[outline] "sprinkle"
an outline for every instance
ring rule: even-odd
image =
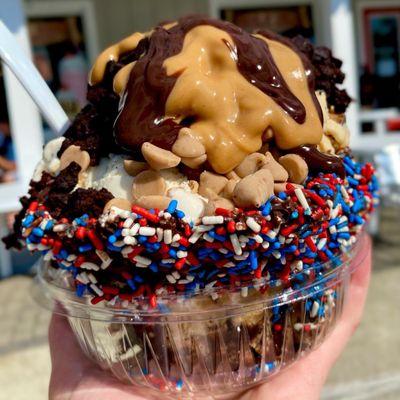
[[[302,190],[303,189],[297,188],[295,189],[295,193],[301,205],[306,211],[310,211],[310,207],[306,199]]]
[[[152,227],[141,227],[139,230],[139,234],[145,236],[152,236],[156,234],[156,229]]]
[[[231,234],[230,236],[230,240],[232,244],[234,251],[236,255],[241,255],[242,253],[242,248],[241,248],[239,240],[237,235],[235,234]]]
[[[249,216],[246,220],[246,224],[250,229],[256,233],[259,233],[261,230],[261,226],[256,222],[254,218],[250,217]]]
[[[224,221],[224,217],[220,215],[216,216],[204,216],[202,219],[202,223],[205,225],[213,225],[222,224]]]
[[[172,230],[168,229],[164,230],[164,243],[167,244],[171,244],[172,242]]]

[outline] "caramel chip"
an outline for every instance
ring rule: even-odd
[[[148,164],[144,162],[141,162],[133,160],[124,160],[124,163],[123,161],[125,171],[131,176],[135,176],[141,172],[147,169],[148,169]]]
[[[166,191],[166,185],[165,181],[158,172],[152,170],[148,170],[140,173],[135,177],[133,182],[132,189],[132,195],[135,200],[139,199],[144,196],[157,195],[163,196]]]
[[[257,153],[253,153],[244,158],[244,159],[234,170],[239,177],[244,178],[244,177],[254,173],[260,169],[265,163],[266,162],[265,157],[263,154]]]
[[[156,195],[146,195],[148,196],[143,196],[138,198],[135,202],[138,205],[147,209],[154,209],[156,208],[160,210],[165,210],[168,206],[171,200],[170,198],[166,196]]]
[[[107,202],[104,208],[104,212],[106,212],[112,208],[113,207],[124,210],[131,210],[131,203],[129,200],[121,198],[113,198]]]
[[[191,158],[187,158],[185,157],[181,159],[182,163],[186,165],[191,168],[195,169],[199,167],[200,165],[204,164],[207,159],[207,155],[205,154],[202,155],[197,157]]]
[[[261,168],[266,169],[268,169],[271,173],[274,179],[274,181],[279,182],[286,182],[288,179],[288,173],[282,165],[277,162],[270,152],[265,153],[266,164]]]
[[[80,147],[75,145],[70,145],[62,154],[60,158],[60,170],[63,170],[67,167],[73,162],[77,163],[81,167],[81,171],[86,171],[90,164],[90,157],[87,151],[82,151]]]
[[[180,163],[181,159],[170,151],[161,148],[154,145],[149,142],[142,143],[141,151],[143,156],[151,167],[156,170],[168,169],[176,166]]]
[[[179,133],[178,137],[174,144],[172,148],[172,152],[178,156],[186,158],[195,158],[204,155],[206,152],[204,145],[197,139],[192,136],[190,128],[182,128]]]
[[[199,194],[204,195],[202,194],[206,192],[205,189],[209,189],[215,193],[218,194],[222,191],[226,184],[227,184],[228,180],[225,176],[220,175],[207,171],[205,171],[201,173],[200,177]]]
[[[291,182],[300,184],[304,182],[308,175],[308,166],[303,158],[296,154],[288,154],[279,158],[279,163],[285,168],[289,175],[289,181]]]
[[[262,169],[252,174],[247,176],[236,184],[233,195],[233,200],[236,206],[241,207],[259,207],[266,202],[273,193],[274,183],[272,175],[268,169]]]

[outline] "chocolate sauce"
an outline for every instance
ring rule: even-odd
[[[235,48],[229,45],[229,50],[234,53],[240,73],[251,83],[272,99],[299,124],[304,123],[306,116],[306,111],[300,100],[291,92],[273,59],[267,43],[261,39],[257,38],[228,22],[210,19],[206,17],[190,16],[179,20],[177,25],[168,30],[160,26],[156,27],[150,37],[145,39],[146,43],[139,42],[139,46],[145,49],[144,54],[137,61],[132,70],[127,86],[125,94],[120,103],[120,112],[115,124],[115,137],[118,144],[129,151],[134,151],[139,149],[142,143],[147,141],[163,148],[170,149],[175,141],[179,131],[183,127],[171,118],[165,118],[165,104],[174,86],[178,76],[168,76],[163,65],[165,60],[179,53],[182,49],[185,36],[190,30],[200,25],[209,25],[227,32],[235,43]],[[314,97],[314,78],[310,72],[308,76],[311,95]],[[274,40],[282,40],[281,36],[274,36]],[[291,47],[299,56],[299,52],[295,47]],[[265,36],[271,34],[264,31]],[[312,71],[306,67],[306,71]],[[319,112],[321,108],[317,105]]]
[[[345,177],[345,171],[341,157],[320,152],[315,146],[304,145],[299,147],[292,149],[286,152],[296,154],[302,157],[306,162],[311,173],[315,175],[321,172],[324,173],[335,173],[339,176],[343,178]]]

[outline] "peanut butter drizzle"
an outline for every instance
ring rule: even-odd
[[[135,49],[140,41],[145,37],[145,34],[137,32],[124,39],[117,44],[113,45],[106,49],[99,55],[94,64],[89,74],[89,84],[94,85],[100,83],[103,79],[107,64],[110,61],[118,61],[121,55],[127,52]]]
[[[257,35],[258,39],[266,41],[274,61],[292,94],[302,103],[306,111],[304,120],[300,124],[290,115],[272,98],[246,79],[238,69],[235,43],[229,33],[211,25],[198,25],[186,34],[181,52],[167,59],[163,63],[167,76],[178,76],[175,84],[166,101],[165,115],[178,123],[188,117],[195,119],[190,128],[206,148],[208,160],[214,170],[219,173],[224,174],[236,167],[247,155],[258,150],[262,145],[262,134],[269,126],[273,129],[276,142],[280,148],[285,149],[296,147],[305,144],[318,144],[322,136],[322,127],[317,109],[310,92],[302,61],[296,52],[280,42]]]
[[[128,64],[119,70],[118,73],[114,76],[113,83],[113,91],[121,96],[126,87],[129,77],[134,66],[136,62],[136,61],[133,62]]]

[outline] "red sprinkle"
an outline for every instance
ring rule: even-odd
[[[157,299],[155,294],[151,294],[149,297],[149,301],[150,305],[152,308],[156,308],[157,304]]]
[[[97,236],[94,230],[89,230],[87,233],[88,236],[94,247],[98,250],[104,250],[104,245],[100,238]]]
[[[216,215],[220,215],[228,217],[231,217],[232,216],[232,212],[229,210],[222,208],[218,208],[220,207],[216,208],[215,213]]]
[[[312,252],[317,252],[317,248],[314,242],[311,237],[312,236],[309,236],[305,238],[305,242]]]
[[[116,295],[119,293],[119,289],[115,287],[108,286],[104,286],[103,284],[102,288],[103,292],[107,295],[107,294]]]
[[[28,211],[33,212],[35,212],[37,210],[39,203],[36,201],[32,201],[34,202],[31,202],[28,208]]]
[[[135,205],[133,206],[132,207],[132,212],[136,213],[136,214],[140,215],[150,221],[155,223],[159,222],[159,218],[158,215],[150,213],[149,211],[143,208],[136,205]]]
[[[227,229],[229,233],[234,233],[236,230],[235,222],[232,220],[230,221],[229,221],[227,225]]]
[[[103,296],[99,297],[95,297],[91,299],[91,304],[94,305],[99,303],[104,300],[105,300],[105,297]]]
[[[186,262],[186,258],[184,258],[186,257],[182,258],[175,262],[175,268],[178,270],[182,269],[183,265],[184,266]]]
[[[80,240],[84,240],[84,239],[86,236],[86,229],[83,227],[78,227],[78,228],[75,233],[75,236]]]

